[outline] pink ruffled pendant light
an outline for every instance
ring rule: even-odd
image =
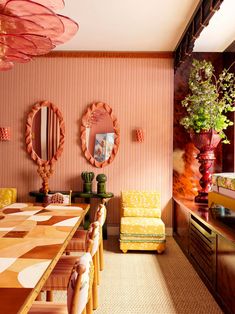
[[[35,56],[46,54],[56,47],[56,45],[62,44],[71,39],[76,33],[78,29],[78,24],[68,17],[55,13],[54,10],[61,10],[64,6],[64,0],[0,0],[0,71],[11,70],[15,62],[25,63],[30,61]]]

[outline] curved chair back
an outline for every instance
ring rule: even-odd
[[[106,218],[107,214],[107,210],[105,205],[103,204],[99,204],[96,211],[94,219],[94,221],[98,221],[99,222],[101,227],[104,225]]]
[[[93,241],[92,245],[91,250],[90,252],[92,257],[95,255],[98,250],[99,246],[100,229],[100,225],[98,221],[96,221],[91,224],[89,229],[88,231],[89,239]]]
[[[91,256],[88,252],[79,258],[79,264],[74,269],[72,273],[68,284],[67,293],[67,301],[68,313],[73,314],[81,314],[85,308],[91,294],[91,289],[93,281],[94,275],[94,269]]]
[[[57,192],[53,194],[47,194],[44,199],[44,203],[47,204],[53,203],[54,204],[63,204],[67,205],[71,204],[71,199],[72,191],[71,189],[69,194],[64,194]]]

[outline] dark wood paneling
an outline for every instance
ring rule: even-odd
[[[189,225],[189,215],[188,211],[183,208],[178,204],[175,201],[174,206],[174,236],[180,246],[185,253],[188,254],[188,243]]]
[[[197,204],[188,200],[178,199],[174,199],[174,207],[175,211],[174,218],[174,234],[175,238],[194,267],[225,313],[235,314],[235,233],[233,229],[229,228],[224,224],[214,219],[206,205]],[[188,219],[190,216],[190,229]],[[184,248],[188,247],[188,251]]]
[[[216,256],[215,252],[216,248],[216,236],[214,232],[200,221],[195,216],[191,215],[190,223],[189,242],[189,255],[192,261],[199,273],[205,277],[210,285],[214,288],[215,284]]]
[[[234,170],[234,127],[228,127],[228,128],[225,132],[231,144],[227,145],[223,145],[222,158],[223,159],[222,170],[224,172],[233,172]],[[235,53],[229,52],[225,52],[227,53],[223,53],[223,60],[224,66],[225,68],[230,68],[229,70],[231,72],[235,73],[235,63],[231,68],[230,67],[232,64],[235,60]],[[229,112],[228,114],[228,118],[232,121],[234,121],[234,112]]]
[[[218,235],[217,252],[217,291],[221,299],[226,306],[230,309],[228,312],[235,313],[235,244],[234,244],[222,237]]]

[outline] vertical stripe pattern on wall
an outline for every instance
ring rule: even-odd
[[[1,165],[1,179],[0,183],[2,187],[18,187],[18,201],[33,200],[28,195],[28,191],[37,190],[41,187],[41,180],[36,172],[37,166],[26,153],[24,138],[26,117],[32,106],[36,101],[48,100],[58,106],[64,117],[66,130],[64,152],[55,165],[55,171],[48,184],[52,190],[82,190],[81,171],[92,171],[96,174],[105,173],[108,177],[106,190],[113,192],[115,196],[108,204],[108,224],[119,224],[120,192],[124,190],[160,190],[162,200],[162,216],[167,226],[171,227],[172,167],[173,91],[173,59],[143,58],[37,58],[31,63],[17,66],[10,72],[0,73],[1,97],[1,125],[6,125],[12,127],[12,138],[10,142],[0,143]],[[102,169],[94,168],[83,156],[80,144],[80,123],[82,115],[89,104],[96,101],[106,102],[111,106],[119,122],[121,134],[121,141],[118,154],[112,164]],[[142,128],[144,132],[144,143],[139,143],[135,140],[134,132],[138,128]],[[93,180],[93,190],[96,191],[96,181]]]

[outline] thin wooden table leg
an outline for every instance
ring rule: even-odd
[[[41,293],[40,291],[37,297],[36,296],[36,301],[42,301],[42,298]]]
[[[52,302],[53,300],[53,291],[46,291],[46,301]]]
[[[97,309],[98,307],[98,295],[97,278],[96,270],[97,268],[97,254],[95,254],[93,258],[93,261],[95,270],[94,275],[94,279],[92,288],[93,302],[93,310]]]
[[[100,270],[101,272],[104,268],[104,260],[103,245],[103,238],[101,238],[101,241],[99,247],[99,262]]]
[[[89,299],[89,300],[86,306],[86,310],[87,314],[92,314],[93,312],[93,308],[92,295]]]

